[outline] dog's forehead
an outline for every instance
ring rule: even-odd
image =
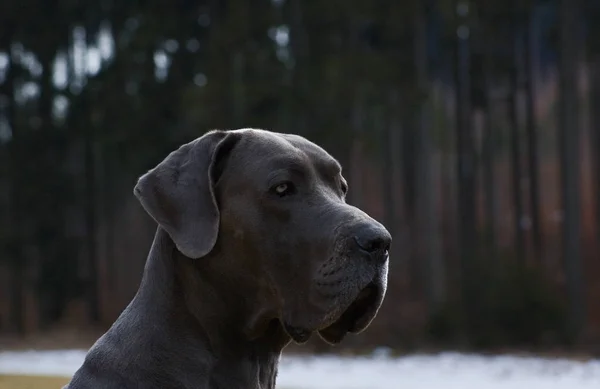
[[[272,161],[283,162],[288,161],[294,163],[309,163],[319,170],[326,172],[329,176],[341,173],[341,165],[327,151],[302,136],[291,134],[280,133],[262,130],[245,130],[244,138],[243,153],[247,159],[251,159],[255,163],[267,164]]]

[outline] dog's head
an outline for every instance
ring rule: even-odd
[[[348,332],[357,333],[366,328],[375,316],[384,298],[387,282],[388,252],[392,237],[382,225],[357,208],[346,204],[345,197],[348,187],[338,162],[320,147],[300,136],[250,129],[230,131],[212,131],[173,152],[155,168],[140,178],[134,192],[146,210],[169,235],[181,253],[190,258],[211,261],[229,257],[228,271],[245,281],[239,286],[248,294],[248,287],[264,292],[245,295],[246,299],[261,300],[250,304],[262,320],[278,319],[294,342],[305,342],[315,330],[329,343],[338,343]]]

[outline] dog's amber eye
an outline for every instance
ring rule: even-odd
[[[275,194],[281,197],[289,195],[293,193],[294,192],[294,188],[293,184],[289,182],[284,182],[286,183],[281,183],[273,187],[272,190]]]

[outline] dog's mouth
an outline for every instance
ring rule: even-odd
[[[383,274],[374,279],[366,285],[346,307],[339,307],[343,310],[341,314],[336,314],[320,326],[315,329],[311,324],[302,326],[293,325],[294,321],[290,320],[283,320],[281,321],[287,334],[290,336],[295,343],[300,344],[307,342],[313,333],[317,332],[323,340],[332,345],[338,344],[349,333],[358,334],[367,328],[375,317],[383,301],[387,288],[385,275]]]
[[[318,331],[319,335],[327,342],[331,344],[336,344],[340,342],[348,332],[353,333],[360,333],[367,327],[376,315],[383,298],[384,290],[381,286],[374,282],[371,282],[360,292],[356,298],[334,323]]]

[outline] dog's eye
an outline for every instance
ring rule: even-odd
[[[290,182],[286,182],[273,186],[272,191],[278,196],[283,197],[294,193],[295,189],[293,184]]]

